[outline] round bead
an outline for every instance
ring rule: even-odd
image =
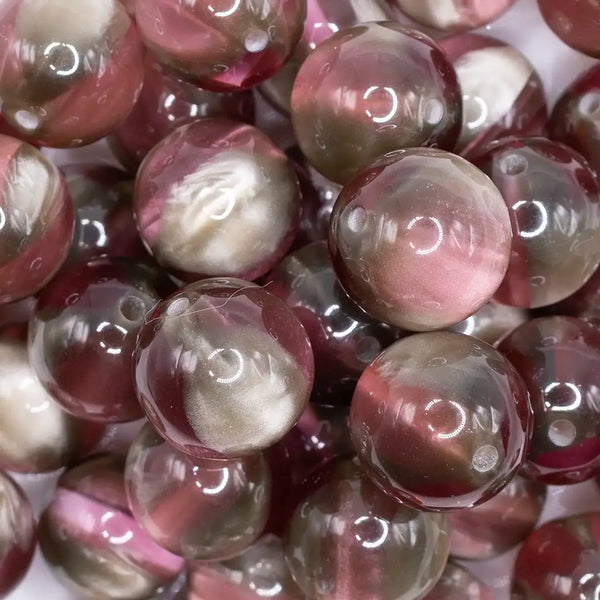
[[[254,127],[217,119],[203,119],[175,131],[150,153],[139,170],[136,183],[135,204],[136,217],[141,236],[160,264],[171,270],[182,280],[191,281],[212,276],[234,276],[252,280],[264,274],[281,259],[292,244],[300,212],[300,195],[298,182],[292,166],[286,157],[267,137]],[[264,227],[268,218],[268,232]]]
[[[445,55],[431,39],[417,31],[390,22],[364,24],[340,32],[319,45],[305,60],[295,81],[292,96],[292,120],[300,148],[312,164],[329,179],[344,184],[382,154],[398,149],[426,145],[453,149],[460,131],[461,109],[461,95],[455,72]]]
[[[160,434],[182,452],[198,457],[220,458],[248,455],[271,446],[289,432],[304,410],[312,388],[314,366],[311,348],[306,332],[291,310],[278,298],[252,283],[233,279],[214,278],[189,285],[159,304],[150,314],[140,332],[135,353],[135,380],[139,399],[148,417]]]
[[[423,510],[458,510],[481,504],[499,492],[517,472],[525,455],[531,432],[531,411],[526,387],[516,371],[504,357],[490,346],[472,337],[450,332],[434,332],[408,337],[393,344],[366,369],[359,381],[352,402],[350,418],[351,433],[359,458],[377,484],[400,501]]]
[[[491,177],[502,193],[510,212],[514,236],[508,272],[495,297],[500,302],[524,308],[537,308],[557,302],[572,294],[588,280],[600,262],[600,213],[598,204],[600,193],[598,179],[580,154],[560,144],[541,138],[506,138],[490,145],[488,151],[477,159],[476,165]]]
[[[207,89],[218,91],[232,91],[249,88],[271,76],[282,67],[302,34],[302,28],[306,13],[306,0],[257,0],[250,3],[232,0],[135,0],[135,16],[142,36],[146,44],[159,61],[184,77]]]
[[[30,324],[29,342],[32,365],[44,386],[65,410],[78,417],[103,422],[119,422],[139,419],[143,414],[136,397],[131,376],[133,361],[132,356],[137,336],[147,313],[161,298],[161,277],[159,273],[143,264],[116,258],[106,258],[76,265],[65,271],[43,290]]]
[[[285,543],[287,560],[295,580],[306,595],[313,600],[329,600],[335,597],[346,600],[422,598],[438,580],[445,566],[448,554],[448,538],[446,516],[419,512],[397,502],[376,488],[352,460],[340,462],[327,479],[324,485],[299,504],[290,523]],[[402,565],[402,568],[390,568],[390,565]]]
[[[580,288],[574,294],[557,304],[547,307],[548,314],[556,315],[566,315],[580,318],[587,321],[593,322],[596,326],[600,326],[600,269],[596,269],[591,278]]]
[[[271,497],[271,476],[264,456],[260,453],[241,458],[222,460],[201,459],[193,460],[170,446],[148,423],[134,440],[128,455],[125,475],[127,495],[132,513],[137,521],[159,545],[187,559],[218,560],[229,558],[239,553],[255,541],[263,531],[267,519]]]
[[[600,424],[600,330],[588,323],[571,317],[543,317],[528,322],[518,328],[500,344],[499,349],[517,369],[528,387],[534,413],[532,441],[523,470],[526,475],[546,484],[563,485],[578,482],[592,477],[600,466],[600,440],[597,434]]]
[[[40,517],[39,533],[41,551],[52,571],[75,595],[87,598],[104,598],[108,600],[143,600],[174,579],[184,565],[184,560],[157,545],[137,523],[128,509],[124,483],[124,456],[110,455],[90,459],[60,476],[53,500]]]
[[[37,540],[35,519],[31,505],[22,491],[6,474],[0,472],[0,541],[0,597],[4,598],[18,585],[27,572],[32,560]]]
[[[494,600],[494,596],[490,589],[483,582],[478,579],[467,570],[462,567],[450,562],[447,565],[440,579],[431,592],[425,596],[424,600]]]
[[[398,327],[413,330],[437,329],[455,324],[474,313],[489,300],[503,280],[509,260],[511,241],[511,229],[508,211],[501,195],[490,179],[462,158],[438,149],[415,148],[395,152],[368,168],[345,186],[336,203],[332,214],[329,244],[337,274],[343,286],[353,299],[374,318]]]
[[[26,139],[43,145],[61,147],[88,144],[106,135],[128,115],[137,98],[143,82],[143,47],[134,24],[121,4],[115,0],[5,0],[0,25],[4,32],[0,39],[0,55],[4,57],[0,67],[0,98],[4,119]]]
[[[33,147],[14,138],[0,135],[0,303],[11,302],[36,293],[48,282],[60,267],[68,252],[73,229],[73,208],[65,183],[58,170],[46,157]]]

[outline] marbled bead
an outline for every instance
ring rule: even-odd
[[[139,399],[148,417],[160,434],[182,452],[201,458],[233,457],[251,454],[271,446],[289,432],[304,410],[312,388],[314,365],[310,344],[304,328],[284,302],[269,292],[251,283],[234,279],[212,278],[189,285],[159,304],[148,316],[139,334],[135,355],[135,380]]]
[[[159,144],[147,157],[137,175],[135,195],[135,213],[141,236],[158,261],[182,280],[191,281],[212,276],[233,276],[252,280],[264,274],[282,258],[293,242],[300,211],[300,192],[297,178],[287,157],[262,133],[254,127],[219,119],[202,119],[178,129]]]
[[[527,390],[518,373],[504,357],[490,346],[472,337],[450,332],[433,332],[411,336],[394,343],[367,368],[359,380],[352,402],[350,417],[351,435],[360,460],[376,483],[396,499],[423,510],[454,510],[470,508],[486,501],[499,492],[515,475],[524,459],[531,433],[531,411]]]
[[[0,135],[0,303],[15,301],[38,292],[52,277],[60,267],[68,252],[73,229],[73,207],[65,182],[58,170],[46,157],[33,147],[14,138]]]
[[[302,27],[306,14],[306,0],[258,0],[251,3],[227,0],[213,0],[209,3],[204,0],[135,0],[135,17],[145,43],[160,62],[184,77],[207,89],[218,91],[231,91],[249,88],[266,79],[279,70],[292,52],[302,33]]]
[[[31,563],[37,540],[35,518],[30,504],[22,490],[5,474],[0,471],[0,598],[5,598],[20,582],[27,572]]]
[[[524,138],[510,137],[491,144],[486,152],[478,157],[475,164],[491,177],[502,193],[509,209],[513,231],[513,239],[509,267],[505,278],[494,298],[503,303],[524,308],[537,308],[555,303],[571,295],[589,279],[600,262],[600,212],[599,208],[600,190],[597,177],[582,156],[564,145],[542,138]]]
[[[423,600],[494,600],[494,595],[487,585],[478,579],[466,569],[449,561],[440,579],[431,592],[425,596]]]
[[[440,40],[439,45],[446,52],[456,71],[463,97],[463,119],[461,132],[455,151],[464,156],[473,156],[488,143],[508,135],[540,135],[546,132],[547,108],[542,80],[524,55],[512,46],[494,38],[476,34],[461,34]]]
[[[41,515],[39,527],[40,545],[44,557],[54,573],[67,587],[80,597],[113,600],[143,600],[174,579],[184,565],[184,560],[158,546],[138,524],[129,512],[124,483],[125,458],[117,454],[93,458],[64,473],[59,480],[53,500]]]
[[[427,36],[393,22],[363,24],[340,32],[319,45],[305,60],[295,81],[292,96],[292,120],[300,148],[312,164],[329,179],[344,184],[379,156],[396,149],[425,145],[453,149],[460,131],[461,109],[461,94],[454,69],[440,48]]]
[[[367,168],[345,186],[336,203],[332,214],[329,244],[335,269],[346,292],[372,317],[394,326],[411,330],[436,329],[456,324],[476,311],[491,298],[504,278],[510,255],[511,231],[509,215],[501,194],[487,176],[460,157],[438,149],[416,148],[394,152]]]
[[[142,85],[143,75],[143,47],[134,24],[118,0],[44,0],[7,0],[0,21],[4,33],[0,38],[0,54],[4,57],[0,67],[0,96],[3,116],[22,137],[42,145],[61,147],[87,144],[104,136],[125,118],[134,105]]]
[[[519,327],[500,344],[499,349],[511,362],[520,374],[528,387],[534,412],[532,441],[523,470],[524,474],[542,483],[560,485],[578,482],[592,477],[600,466],[600,440],[597,435],[600,425],[600,330],[590,324],[575,318],[556,316],[535,319]]]

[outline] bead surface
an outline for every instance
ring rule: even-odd
[[[139,334],[135,355],[135,380],[139,399],[148,417],[160,434],[182,452],[199,457],[232,457],[251,454],[271,446],[289,432],[304,410],[312,388],[314,365],[310,343],[302,325],[282,300],[252,283],[234,279],[214,278],[189,285],[159,304],[149,315]]]
[[[524,458],[531,431],[531,411],[526,387],[516,371],[504,357],[490,346],[472,337],[450,332],[434,332],[407,337],[395,343],[386,350],[365,370],[358,383],[351,406],[350,423],[352,438],[359,457],[371,477],[389,494],[410,505],[423,510],[458,510],[481,504],[499,492],[515,474]]]
[[[282,258],[293,242],[300,211],[300,193],[297,178],[288,159],[269,139],[256,128],[219,119],[203,119],[175,131],[153,150],[144,162],[137,175],[135,197],[136,217],[141,236],[158,261],[182,280],[191,281],[212,276],[234,276],[252,280],[264,274]]]
[[[440,48],[427,36],[394,22],[364,24],[340,32],[319,45],[305,60],[295,81],[292,96],[292,120],[300,148],[312,164],[324,175],[333,181],[344,184],[378,157],[395,149],[427,145],[453,149],[460,131],[461,111],[461,94],[454,69]]]
[[[440,579],[431,592],[425,596],[424,600],[494,600],[494,596],[489,588],[481,581],[464,568],[453,563],[448,563]]]
[[[329,244],[334,266],[344,288],[359,305],[374,318],[398,327],[413,330],[437,329],[455,324],[473,313],[489,300],[503,280],[509,260],[511,240],[510,218],[504,200],[489,178],[462,158],[438,149],[417,148],[394,152],[362,172],[345,187],[337,200],[332,214]]]

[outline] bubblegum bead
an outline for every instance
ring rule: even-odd
[[[501,194],[488,177],[465,160],[442,150],[416,148],[392,153],[363,171],[345,186],[334,207],[331,219],[329,244],[334,266],[341,283],[352,298],[372,317],[394,326],[411,330],[431,330],[453,325],[474,313],[489,300],[503,280],[510,258],[511,234],[509,214]]]
[[[359,457],[371,477],[385,491],[399,500],[422,510],[442,511],[464,509],[481,504],[495,495],[513,478],[524,459],[531,434],[531,412],[527,389],[517,372],[501,354],[485,343],[465,335],[448,332],[433,332],[408,337],[396,342],[385,351],[365,370],[358,383],[351,406],[350,423],[352,438]]]
[[[23,138],[47,146],[64,147],[88,144],[105,136],[125,118],[134,105],[141,88],[143,79],[143,47],[134,24],[119,1],[111,0],[7,0],[0,23],[4,33],[0,40],[0,53],[4,58],[0,66],[0,97],[3,117]]]
[[[310,162],[324,175],[333,181],[344,184],[378,157],[395,149],[422,146],[438,146],[452,150],[460,132],[461,110],[461,94],[454,69],[441,49],[425,35],[392,22],[363,24],[341,31],[318,46],[305,60],[295,80],[292,96],[292,120],[299,146]]]

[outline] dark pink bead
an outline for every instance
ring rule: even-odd
[[[499,492],[516,473],[524,459],[531,433],[531,411],[526,387],[516,371],[504,357],[490,346],[472,337],[450,332],[434,332],[411,336],[396,342],[381,354],[365,371],[359,381],[352,402],[350,418],[351,435],[359,457],[369,474],[382,489],[399,500],[422,510],[448,511],[468,508],[481,504]]]
[[[571,317],[543,317],[531,321],[519,327],[500,344],[499,349],[513,364],[524,380],[529,391],[534,412],[532,441],[523,470],[526,475],[542,483],[560,485],[575,483],[590,478],[600,467],[600,440],[597,435],[600,425],[600,330],[588,323]]]
[[[232,91],[249,88],[266,79],[282,68],[302,34],[302,27],[306,13],[306,0],[261,0],[251,3],[232,0],[135,0],[135,16],[144,41],[159,61],[184,77],[207,89],[218,91]]]
[[[28,326],[29,320],[35,309],[38,299],[34,296],[29,296],[18,301],[0,304],[0,339],[3,341],[12,341],[27,342]]]
[[[584,320],[591,321],[596,325],[600,327],[600,269],[596,269],[591,278],[580,288],[575,293],[564,300],[554,305],[547,307],[549,313],[555,315],[567,315],[580,318]]]
[[[491,590],[481,581],[464,568],[451,562],[447,565],[440,579],[431,592],[425,596],[423,600],[494,600],[494,596]]]

